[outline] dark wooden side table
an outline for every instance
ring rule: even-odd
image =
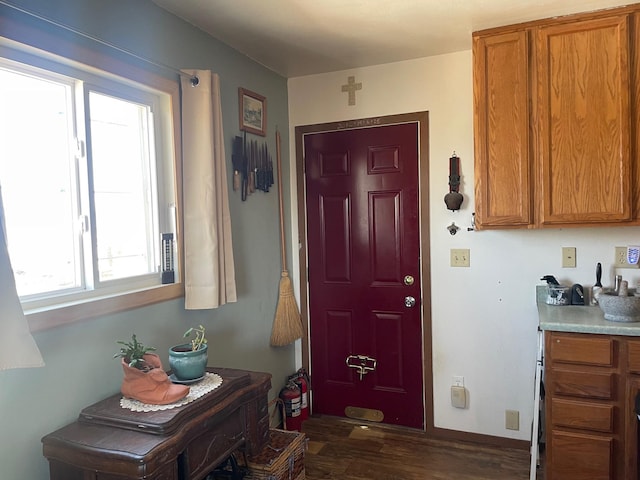
[[[202,480],[235,450],[243,449],[249,454],[260,452],[267,442],[269,435],[268,392],[271,387],[271,374],[220,368],[207,368],[223,377],[222,386],[182,407],[154,412],[133,412],[120,406],[120,393],[86,408],[81,412],[77,421],[43,437],[43,454],[49,460],[51,480],[126,480],[137,479],[160,480]]]

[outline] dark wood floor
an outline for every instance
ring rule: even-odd
[[[502,448],[485,446],[473,443],[428,439],[420,432],[408,429],[399,428],[332,417],[314,416],[305,421],[302,429],[309,441],[305,456],[306,480],[334,479],[338,480],[529,480],[530,456],[528,450]],[[542,472],[538,471],[538,479],[542,480]]]

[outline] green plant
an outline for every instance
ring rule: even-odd
[[[133,333],[131,341],[127,342],[122,341],[118,341],[115,343],[122,345],[119,352],[115,354],[113,358],[122,357],[129,366],[145,371],[154,368],[144,360],[144,355],[145,355],[156,350],[155,347],[147,347],[137,340],[137,336]]]
[[[195,338],[191,340],[192,351],[196,351],[203,347],[203,345],[207,344],[207,340],[205,336],[205,327],[201,325],[197,328],[193,327],[188,329],[183,336],[185,338],[189,337],[193,333],[195,333]]]

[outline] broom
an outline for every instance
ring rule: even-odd
[[[290,278],[286,266],[286,257],[284,227],[283,195],[282,190],[281,155],[280,133],[276,129],[276,142],[278,187],[279,201],[280,231],[281,251],[281,260],[282,268],[279,289],[279,294],[271,336],[271,346],[283,346],[291,343],[303,336],[303,331],[300,312],[296,303]]]

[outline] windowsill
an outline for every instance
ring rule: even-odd
[[[184,286],[181,282],[176,284],[164,285],[124,294],[92,299],[80,302],[30,311],[24,311],[31,331],[36,332],[85,320],[141,307],[177,298],[184,297]]]

